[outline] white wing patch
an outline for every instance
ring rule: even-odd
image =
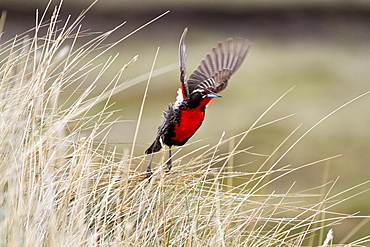
[[[177,92],[176,102],[174,103],[174,107],[177,107],[182,103],[183,99],[182,89],[180,87]]]

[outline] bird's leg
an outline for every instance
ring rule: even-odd
[[[154,155],[154,153],[151,154],[153,155],[151,155],[149,163],[146,170],[146,177],[149,178],[152,176],[153,172],[151,170],[151,165]]]
[[[166,172],[169,172],[171,170],[172,166],[172,160],[171,145],[169,148],[169,158],[167,162],[166,163],[167,168]]]

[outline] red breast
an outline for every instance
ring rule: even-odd
[[[191,137],[197,130],[201,125],[204,119],[205,115],[205,106],[214,98],[204,98],[201,102],[199,106],[195,108],[180,107],[180,117],[179,121],[175,125],[174,130],[175,136],[172,138],[180,142],[186,139]]]

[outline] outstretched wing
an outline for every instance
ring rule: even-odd
[[[182,91],[183,100],[184,99],[185,99],[189,93],[189,91],[188,87],[186,83],[186,47],[184,41],[188,28],[185,28],[181,37],[179,45],[179,55],[180,75],[180,87]]]
[[[217,47],[213,48],[209,54],[201,61],[199,65],[190,76],[185,85],[188,89],[189,94],[196,89],[200,88],[204,89],[208,89],[216,93],[221,91],[226,88],[228,81],[231,76],[242,64],[252,47],[252,43],[247,40],[239,38],[236,39],[228,38],[225,43],[219,43]]]

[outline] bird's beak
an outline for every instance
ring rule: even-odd
[[[222,96],[211,91],[210,90],[208,94],[206,94],[206,97],[214,98],[217,97],[222,97]]]

